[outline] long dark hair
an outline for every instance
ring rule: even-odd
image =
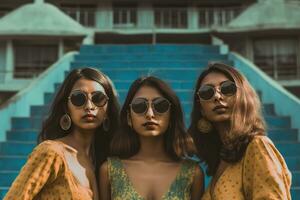
[[[196,145],[200,159],[207,165],[207,175],[214,175],[221,159],[232,163],[237,162],[242,158],[249,143],[255,135],[264,135],[266,127],[261,112],[261,105],[258,96],[245,77],[233,67],[220,63],[213,63],[206,68],[200,75],[197,81],[194,93],[193,106],[191,117],[191,123],[188,131],[192,136]],[[207,133],[203,133],[198,130],[197,125],[198,121],[203,117],[201,113],[201,107],[197,93],[204,78],[211,72],[215,72],[223,74],[237,85],[237,92],[235,96],[235,101],[230,121],[230,130],[226,137],[226,143],[223,144],[216,129],[212,128],[211,132]]]
[[[68,74],[68,75],[57,92],[51,106],[49,115],[43,123],[41,132],[38,137],[38,143],[39,143],[45,140],[52,140],[64,137],[71,132],[73,127],[66,131],[62,130],[59,123],[62,116],[67,113],[67,109],[68,97],[74,85],[79,79],[83,78],[95,81],[102,85],[106,93],[109,98],[107,110],[108,124],[109,129],[107,131],[103,128],[103,124],[96,130],[95,137],[91,146],[91,152],[93,156],[93,161],[97,170],[107,157],[109,152],[109,144],[111,140],[113,135],[118,128],[119,110],[119,104],[116,92],[109,78],[104,74],[96,69],[92,68],[83,68],[81,69],[75,69]]]
[[[134,96],[142,86],[148,86],[152,87],[156,89],[162,94],[164,98],[168,99],[171,104],[170,115],[170,123],[169,127],[164,135],[164,145],[166,153],[174,160],[179,160],[181,157],[195,153],[195,149],[194,144],[190,135],[185,131],[185,127],[183,119],[183,114],[180,102],[174,91],[163,81],[153,76],[149,76],[147,77],[142,77],[134,81],[131,86],[129,90],[125,101],[121,110],[120,117],[120,131],[116,133],[112,141],[111,146],[111,153],[113,156],[117,156],[123,159],[126,159],[134,155],[139,151],[140,147],[140,143],[138,134],[128,125],[128,119],[127,117],[130,110],[130,104]]]

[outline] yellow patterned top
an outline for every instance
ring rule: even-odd
[[[14,182],[3,200],[15,200],[20,199],[25,200],[40,199],[57,200],[55,199],[72,200],[93,200],[93,193],[91,189],[82,185],[78,179],[73,174],[68,165],[65,155],[69,153],[76,155],[77,151],[71,147],[59,141],[47,140],[38,145],[33,151],[29,157],[27,162]]]
[[[260,199],[277,200],[282,199],[287,200],[291,199],[290,191],[291,181],[291,175],[282,156],[268,137],[264,136],[256,136],[249,144],[245,154],[241,161],[237,163],[228,166],[216,182],[213,191],[211,191],[210,185],[206,190],[201,200],[222,200],[226,199],[235,200],[242,200],[247,199],[256,200]]]
[[[112,200],[144,200],[144,198],[139,195],[132,185],[120,159],[113,157],[115,158],[108,158],[108,164],[109,176],[111,187],[111,196]],[[162,200],[189,200],[191,197],[191,188],[193,181],[197,164],[196,162],[189,160],[184,160],[181,166],[180,170],[175,179],[172,183],[168,191],[163,195]]]

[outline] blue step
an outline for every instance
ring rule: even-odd
[[[43,119],[45,117],[13,117],[12,120],[12,130],[27,129],[40,129],[42,125]]]
[[[199,61],[204,60],[202,61],[212,60],[216,61],[217,60],[219,61],[224,60],[228,61],[228,56],[226,55],[214,54],[203,54],[195,52],[193,53],[152,53],[146,54],[142,52],[136,53],[123,53],[115,54],[117,53],[99,54],[84,54],[84,51],[80,54],[75,56],[75,60],[78,61],[102,61],[134,61],[136,60],[141,61],[150,61],[148,60],[157,61],[165,61],[176,60],[181,61],[185,60],[188,61],[192,60]]]
[[[99,69],[109,76],[112,80],[134,80],[142,76],[146,76],[153,75],[158,77],[162,79],[188,81],[192,80],[196,80],[196,79],[203,69],[203,68],[200,67],[196,68],[146,68],[127,68],[129,69],[123,68],[105,69],[101,69],[101,65],[97,66],[93,66]]]
[[[300,187],[300,171],[293,171],[292,174],[292,185],[296,187]]]
[[[7,187],[0,187],[0,199],[4,199],[5,194],[7,193],[9,188]]]
[[[49,104],[47,105],[43,105],[31,106],[30,109],[30,115],[33,116],[45,116],[49,114],[50,109],[50,105]],[[50,98],[53,98],[53,94],[52,97]]]
[[[26,162],[27,160],[27,156],[0,156],[0,171],[4,171],[13,170],[19,171]]]
[[[300,187],[292,187],[291,190],[291,195],[293,200],[299,200],[300,198]]]
[[[275,111],[274,104],[269,104],[271,103],[267,104],[263,104],[262,106],[263,114],[271,115],[275,115]]]
[[[23,130],[11,130],[7,132],[7,140],[10,141],[24,141],[28,142],[32,141],[33,142],[37,141],[38,134],[40,130],[38,129],[29,129],[25,130],[21,129]]]
[[[189,68],[196,68],[203,69],[207,66],[209,62],[214,62],[213,60],[197,61],[164,61],[166,62],[160,61],[108,61],[80,61],[76,60],[75,62],[72,62],[71,67],[72,69],[76,68],[80,68],[84,66],[88,66],[100,68],[103,70],[113,68],[131,69],[142,68],[151,68],[155,69],[164,68],[182,68],[180,69]],[[223,62],[227,64],[231,64],[231,62],[223,60],[219,62]]]
[[[298,139],[298,133],[297,129],[283,128],[272,128],[274,129],[269,129],[267,133],[270,138],[274,141],[297,141]]]
[[[285,157],[285,160],[288,166],[289,170],[294,171],[300,171],[300,156],[288,156],[290,157]]]
[[[104,54],[121,53],[138,53],[142,52],[147,54],[148,53],[183,53],[181,52],[188,53],[192,53],[197,52],[203,54],[221,53],[220,52],[220,47],[218,46],[206,45],[182,45],[174,44],[162,45],[157,45],[105,45],[82,45],[80,49],[80,54],[92,54],[94,53],[99,54],[106,53]]]
[[[300,143],[298,142],[278,142],[280,143],[276,143],[276,145],[279,150],[284,157],[288,157],[293,156],[291,157],[296,157],[300,155]]]
[[[11,170],[7,171],[0,171],[0,183],[1,187],[10,187],[12,183],[17,176],[19,172],[19,171],[14,170]]]
[[[32,151],[36,145],[36,142],[27,142],[11,141],[8,141],[4,142],[0,142],[0,155],[8,156],[11,155],[19,155],[28,156]],[[0,185],[1,187],[1,183]]]

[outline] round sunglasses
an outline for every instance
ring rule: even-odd
[[[87,104],[88,98],[95,106],[100,107],[101,107],[105,106],[109,99],[103,92],[99,91],[93,92],[90,99],[88,96],[85,92],[78,90],[71,92],[71,94],[68,98],[74,106],[78,107],[82,107],[83,106]]]
[[[209,100],[213,98],[216,92],[216,88],[214,86],[210,85],[204,85],[200,87],[197,93],[200,99],[205,101]],[[227,80],[229,81],[224,81],[220,86],[220,91],[223,95],[227,96],[231,96],[235,94],[237,90],[237,87],[235,83],[231,81]]]
[[[159,114],[163,114],[169,111],[171,104],[168,100],[162,97],[160,97],[153,99],[151,102],[151,107],[155,113]],[[144,114],[148,111],[149,107],[149,100],[145,98],[135,98],[130,105],[132,111],[138,114]]]

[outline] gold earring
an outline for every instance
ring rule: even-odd
[[[72,122],[71,118],[70,117],[68,114],[65,114],[61,117],[60,122],[60,127],[65,131],[69,130],[71,126]]]
[[[197,127],[199,131],[199,132],[204,133],[205,133],[205,134],[210,132],[212,130],[212,126],[211,122],[210,122],[204,118],[200,118],[202,119],[199,119],[197,123]]]

